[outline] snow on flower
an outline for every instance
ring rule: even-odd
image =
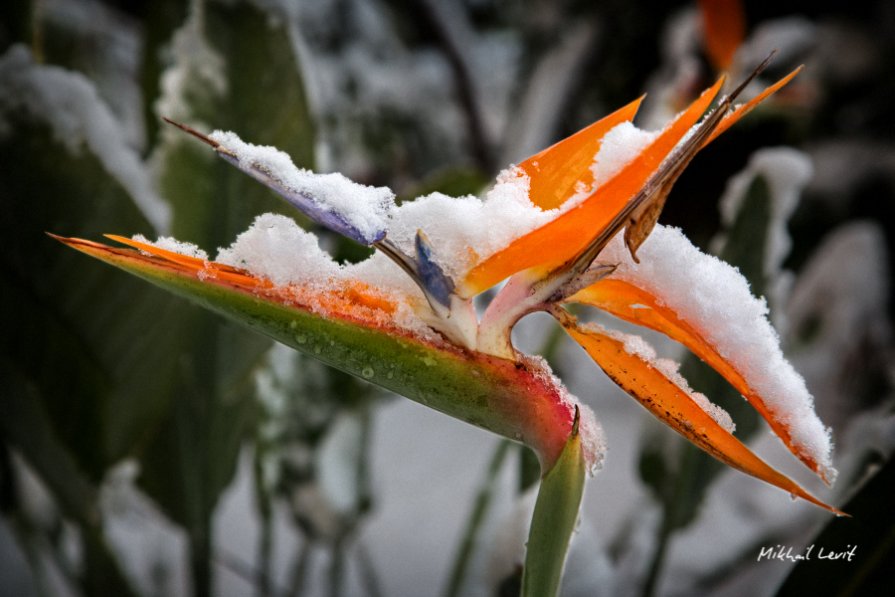
[[[223,284],[297,308],[304,305],[319,316],[337,318],[448,352],[461,362],[487,364],[487,368],[525,377],[519,383],[541,399],[521,403],[522,415],[490,403],[487,414],[448,395],[436,408],[537,446],[547,470],[558,459],[563,438],[580,430],[586,461],[594,468],[603,460],[602,432],[592,413],[568,393],[543,360],[520,354],[511,343],[511,329],[524,316],[535,311],[548,311],[610,377],[654,415],[719,460],[825,508],[832,509],[762,461],[733,436],[735,426],[726,413],[689,387],[672,362],[658,358],[642,339],[578,322],[565,306],[572,303],[587,304],[674,338],[712,366],[751,402],[794,455],[828,482],[833,481],[830,435],[818,419],[804,382],[784,358],[763,301],[752,296],[744,278],[732,267],[696,249],[679,231],[655,224],[673,183],[697,153],[759,102],[791,79],[795,72],[736,110],[732,104],[748,80],[728,96],[720,96],[723,78],[659,131],[644,132],[632,124],[639,100],[502,173],[484,199],[433,194],[396,206],[390,189],[361,186],[337,174],[317,174],[298,168],[281,151],[244,142],[234,133],[217,131],[209,136],[177,124],[213,148],[222,157],[280,194],[317,223],[378,251],[362,264],[338,265],[319,246],[315,237],[284,216],[265,214],[210,262],[199,251],[166,240],[154,247],[140,240],[123,241],[212,283]],[[480,318],[471,304],[473,297],[507,279]],[[412,394],[424,404],[437,397],[440,390],[411,379]],[[78,248],[95,255],[102,250],[81,240]],[[373,367],[365,366],[363,377],[379,379]],[[381,385],[404,388],[387,376]],[[562,421],[562,429],[550,429],[548,420]]]

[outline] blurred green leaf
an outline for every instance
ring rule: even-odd
[[[154,325],[158,315],[173,309],[174,302],[162,293],[148,290],[108,270],[74,258],[44,235],[45,230],[66,231],[74,234],[97,235],[120,226],[148,234],[151,229],[126,192],[111,177],[88,150],[74,156],[54,139],[47,127],[21,116],[0,144],[0,165],[8,200],[0,226],[6,247],[0,259],[6,287],[2,295],[4,326],[2,358],[20,375],[42,400],[56,434],[91,480],[98,481],[108,466],[135,450],[167,408],[170,378],[163,373],[174,368],[178,346],[170,344],[170,334]],[[148,353],[145,347],[166,339],[171,349]]]
[[[206,594],[210,591],[211,515],[220,495],[233,476],[241,444],[253,427],[252,372],[271,342],[186,305],[191,317],[176,332],[189,338],[180,355],[181,373],[172,412],[143,456],[144,470],[140,483],[174,519],[187,528],[191,537],[194,580],[197,594]],[[180,76],[180,88],[167,88],[160,108],[175,110],[164,116],[206,123],[215,128],[234,130],[255,144],[274,145],[290,154],[298,166],[313,166],[313,129],[299,71],[286,29],[247,1],[231,4],[208,2],[202,11],[193,11],[187,23],[175,34],[174,49],[175,63],[165,77]],[[237,171],[176,129],[170,128],[160,136],[161,144],[156,153],[161,191],[173,208],[172,235],[210,250],[229,245],[261,212],[286,210],[285,204],[260,184]],[[196,60],[192,53],[200,46],[210,52]],[[178,322],[165,320],[163,328]]]
[[[143,292],[115,273],[72,258],[45,236],[43,230],[64,230],[82,234],[98,234],[124,221],[138,230],[149,231],[149,226],[126,192],[104,170],[95,156],[84,150],[76,157],[56,141],[46,125],[18,113],[11,120],[11,132],[0,141],[0,165],[7,197],[0,229],[5,245],[0,264],[5,281],[0,306],[4,320],[0,361],[4,391],[0,399],[0,428],[50,488],[66,515],[79,522],[84,530],[86,560],[84,585],[98,593],[124,594],[130,591],[102,542],[95,488],[107,467],[136,450],[167,407],[167,377],[158,374],[171,367],[175,351],[141,356],[142,343],[156,341],[166,334],[152,326],[156,313],[174,304],[169,297],[155,291]],[[96,307],[100,303],[118,312]]]

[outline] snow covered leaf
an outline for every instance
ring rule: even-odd
[[[155,291],[136,296],[138,287],[106,268],[82,267],[83,260],[70,261],[74,255],[59,255],[57,245],[42,240],[43,231],[64,227],[80,235],[93,236],[114,225],[148,233],[166,222],[167,214],[141,167],[138,153],[126,143],[109,108],[86,77],[57,67],[36,63],[23,46],[13,46],[0,59],[0,119],[5,127],[0,139],[0,169],[7,198],[0,230],[6,240],[2,264],[7,276],[0,304],[7,315],[0,355],[18,373],[31,400],[38,400],[50,420],[56,443],[69,451],[80,469],[91,481],[98,481],[106,468],[133,451],[135,440],[157,426],[170,404],[165,388],[176,365],[176,349],[139,359],[133,346],[133,335],[142,334],[147,342],[166,340],[178,346],[179,336],[151,326],[154,309],[165,310],[176,327],[183,322],[170,297]],[[116,315],[89,308],[102,300]],[[28,449],[48,444],[33,442]]]

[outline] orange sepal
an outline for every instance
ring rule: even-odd
[[[643,99],[642,97],[583,129],[530,157],[517,166],[530,177],[530,186],[529,195],[532,203],[545,210],[556,208],[575,193],[578,187],[589,188],[593,183],[593,175],[590,167],[606,133],[619,124],[632,120],[636,114]]]
[[[258,278],[231,266],[201,259],[161,248],[151,244],[142,242],[131,238],[106,233],[107,238],[128,246],[135,248],[142,252],[181,266],[187,270],[197,273],[201,271],[204,275],[224,279],[236,285],[251,288],[270,288],[274,286],[266,279]]]
[[[792,453],[827,483],[831,481],[825,471],[812,456],[794,444],[786,422],[773,415],[760,395],[752,389],[740,372],[708,343],[698,329],[680,317],[650,293],[625,281],[608,278],[596,283],[570,297],[567,301],[591,305],[626,321],[658,331],[682,344],[719,373],[750,403]]]
[[[250,272],[227,265],[174,252],[132,239],[115,235],[105,236],[139,250],[117,248],[83,239],[62,237],[50,234],[55,239],[82,252],[112,264],[123,263],[136,264],[152,268],[165,268],[181,275],[188,275],[211,283],[225,285],[270,299],[283,304],[298,306],[374,327],[384,327],[397,310],[395,303],[362,281],[350,280],[324,288],[313,285],[291,285],[283,287],[276,286],[268,279],[254,276]]]
[[[644,185],[649,178],[684,136],[706,111],[724,83],[723,76],[714,86],[707,90],[683,112],[637,157],[630,162],[618,173],[582,202],[543,226],[516,240],[473,268],[459,286],[461,296],[468,297],[475,295],[517,272],[537,266],[547,269],[557,266],[582,251]]]
[[[646,408],[657,418],[713,457],[730,466],[841,516],[846,514],[814,497],[793,481],[766,463],[716,421],[676,384],[648,362],[640,357],[627,352],[621,341],[592,329],[585,329],[566,321],[563,327],[580,344],[611,379]]]

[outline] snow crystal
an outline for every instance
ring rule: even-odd
[[[342,269],[344,277],[361,280],[373,287],[384,290],[400,292],[409,296],[413,296],[424,301],[425,297],[422,292],[408,274],[383,253],[377,251],[367,259],[358,263],[345,265]]]
[[[132,237],[136,241],[157,247],[164,250],[208,261],[208,254],[195,244],[179,241],[171,237],[160,236],[156,241],[151,241],[141,234],[137,234]]]
[[[677,229],[658,225],[637,253],[642,263],[634,264],[621,238],[617,236],[601,254],[601,260],[620,265],[610,277],[628,281],[660,298],[665,305],[700,331],[707,342],[741,374],[747,383],[765,402],[772,416],[782,422],[790,432],[794,446],[817,461],[821,470],[831,478],[835,473],[831,464],[831,436],[814,411],[813,400],[802,377],[797,373],[783,355],[777,334],[767,319],[768,309],[765,301],[752,296],[747,281],[734,267],[700,251]]]
[[[655,140],[659,133],[640,129],[630,122],[622,122],[608,131],[604,136],[591,168],[594,178],[594,186],[600,186],[609,180],[631,161],[639,155],[651,143]]]
[[[255,145],[243,141],[233,132],[214,131],[209,137],[223,148],[235,155],[241,168],[250,171],[258,168],[271,177],[289,193],[300,195],[303,200],[310,199],[318,209],[336,214],[353,228],[357,230],[364,239],[373,239],[388,228],[388,219],[394,207],[394,193],[388,188],[366,186],[352,181],[338,173],[318,174],[305,169],[297,168],[287,154],[273,147]],[[321,223],[329,225],[325,218]]]
[[[330,256],[319,248],[317,237],[298,226],[292,219],[282,215],[267,213],[257,217],[249,229],[239,235],[230,247],[219,249],[216,261],[228,265],[245,269],[268,279],[278,286],[300,283],[317,282],[321,283],[338,274],[339,266]]]
[[[0,135],[7,134],[11,126],[9,115],[17,111],[25,111],[31,118],[49,123],[56,139],[76,156],[85,144],[106,170],[128,193],[146,218],[157,230],[166,231],[170,221],[170,208],[156,193],[150,177],[137,152],[127,143],[119,122],[99,96],[93,84],[85,76],[54,66],[38,65],[24,46],[15,45],[0,58]]]

